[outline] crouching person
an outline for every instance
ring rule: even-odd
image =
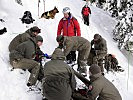
[[[49,100],[70,100],[71,98],[72,92],[76,87],[76,82],[74,73],[72,69],[64,62],[65,58],[65,57],[61,49],[60,48],[56,48],[52,55],[51,61],[47,62],[44,66],[44,71],[43,88],[43,96],[44,96]]]
[[[90,68],[89,67],[89,71],[90,81],[88,80],[78,73],[74,71],[75,75],[88,87],[87,94],[86,92],[87,96],[85,97],[83,97],[81,93],[80,95],[78,94],[74,94],[73,97],[74,95],[74,100],[122,100],[121,95],[120,96],[119,92],[115,86],[108,80],[102,75],[101,70],[99,66],[95,64],[92,64]]]
[[[86,72],[87,68],[86,70],[87,60],[90,52],[91,46],[90,42],[86,39],[82,37],[76,36],[69,37],[60,35],[59,37],[58,35],[56,39],[59,44],[59,47],[64,49],[64,52],[63,52],[66,57],[70,52],[71,51],[78,51],[78,58],[77,60],[78,68],[77,70],[81,73],[86,75]]]
[[[107,46],[106,41],[101,35],[97,34],[96,35],[95,33],[94,38],[91,42],[91,47],[94,46],[94,48],[91,48],[90,54],[89,55],[87,64],[89,65],[89,66],[93,64],[97,64],[101,69],[102,74],[104,75],[103,60],[107,53]]]
[[[20,68],[21,69],[26,69],[30,70],[31,73],[28,81],[27,86],[30,86],[35,85],[37,80],[40,67],[39,63],[33,60],[35,59],[33,58],[36,52],[36,49],[37,47],[42,45],[43,39],[40,35],[39,37],[38,35],[37,40],[33,40],[32,38],[29,38],[29,40],[18,45],[15,49],[16,50],[11,51],[9,56],[10,58],[10,62],[14,69]]]
[[[95,100],[98,96],[98,100],[122,100],[121,96],[118,91],[116,87],[108,80],[101,74],[101,70],[99,66],[95,64],[94,64],[89,68],[90,79],[92,90],[91,88],[89,94],[88,92],[88,97],[89,99],[87,100]]]

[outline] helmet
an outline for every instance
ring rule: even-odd
[[[70,13],[70,8],[69,7],[65,7],[65,9],[64,7],[62,12],[65,13]]]
[[[64,36],[63,35],[59,35],[58,37],[57,35],[56,41],[59,42],[63,42],[64,38]]]
[[[37,34],[36,41],[37,39],[37,43],[38,41],[43,42],[43,40],[42,36],[38,35]]]

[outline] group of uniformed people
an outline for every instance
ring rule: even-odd
[[[56,48],[51,56],[47,55],[46,55],[40,50],[40,46],[41,46],[43,42],[43,38],[39,35],[37,34],[41,33],[41,29],[40,29],[36,26],[32,27],[26,31],[22,34],[17,35],[11,42],[9,46],[10,55],[9,53],[10,62],[14,69],[18,68],[23,69],[28,69],[31,74],[27,83],[27,86],[32,86],[36,84],[36,83],[38,79],[41,83],[42,81],[43,91],[43,96],[46,97],[44,100],[95,100],[98,96],[98,100],[122,100],[120,95],[118,91],[112,83],[105,78],[102,74],[104,72],[102,63],[103,59],[107,53],[107,49],[106,40],[102,38],[103,37],[99,34],[94,34],[94,39],[90,42],[86,39],[82,37],[81,36],[80,27],[78,22],[76,18],[72,16],[70,12],[70,8],[66,6],[63,10],[64,17],[60,20],[58,27],[57,33],[57,37],[56,39],[59,44],[60,45]],[[82,72],[83,73],[87,74],[86,66],[88,65],[90,66],[89,71],[90,79],[89,83],[87,82],[83,82],[87,85],[89,92],[87,92],[87,97],[82,96],[81,94],[77,96],[76,92],[75,94],[76,89],[76,85],[75,74],[78,78],[78,76],[82,77],[82,79],[86,79],[82,76]],[[77,71],[79,71],[78,75],[77,76],[77,72],[72,69],[65,61],[67,57],[67,61],[75,61],[76,59],[76,51],[78,51],[78,56],[77,61],[78,67]],[[46,62],[44,66],[40,65],[40,60],[35,60],[38,58],[41,56],[52,59],[50,61]]]

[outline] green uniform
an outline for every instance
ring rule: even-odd
[[[28,29],[25,33],[17,35],[14,39],[10,42],[9,47],[8,46],[10,53],[13,49],[14,51],[16,47],[20,44],[26,41],[30,38],[32,38],[34,41],[36,36],[32,33],[30,29]]]
[[[104,72],[103,65],[103,58],[106,56],[107,52],[107,47],[106,40],[101,37],[100,38],[97,42],[94,42],[94,40],[91,41],[91,46],[95,45],[94,46],[94,48],[95,54],[94,52],[90,52],[90,54],[88,58],[88,65],[94,64],[98,64],[100,67],[102,72]]]
[[[74,36],[72,37],[68,37],[64,36],[64,43],[63,41],[64,45],[64,55],[67,56],[68,55],[70,51],[78,51],[78,58],[77,62],[79,66],[79,67],[83,67],[79,69],[84,69],[84,66],[87,66],[85,65],[86,63],[90,52],[91,46],[90,42],[86,39],[82,37],[78,37]]]
[[[16,49],[11,51],[9,57],[10,55],[10,62],[13,67],[14,68],[27,69],[31,70],[31,74],[29,79],[29,83],[32,85],[36,85],[35,84],[37,80],[38,75],[40,67],[41,66],[37,63],[39,62],[34,61],[33,58],[35,54],[37,46],[36,45],[35,41],[31,39],[29,39],[29,40],[20,44],[16,47]]]
[[[98,96],[98,100],[122,100],[121,96],[118,91],[116,87],[108,80],[102,75],[100,74],[102,73],[100,73],[90,76],[90,80],[92,84],[91,83],[92,87],[92,90],[88,96],[88,100],[95,100]]]
[[[61,55],[60,50],[58,47],[55,51],[56,51],[56,53],[54,52],[52,56],[52,60],[48,62],[44,65],[44,71],[43,88],[43,95],[49,100],[70,100],[72,93],[76,87],[76,82],[74,73],[72,69],[63,61],[65,56],[63,55],[63,51]]]

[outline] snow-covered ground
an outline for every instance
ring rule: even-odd
[[[30,27],[36,25],[40,27],[42,29],[42,33],[40,34],[44,39],[44,43],[42,47],[43,52],[45,52],[51,55],[55,47],[57,47],[57,44],[55,40],[57,32],[57,28],[59,20],[63,17],[62,10],[63,8],[67,6],[71,8],[71,11],[73,15],[74,16],[78,19],[79,23],[80,23],[82,36],[89,40],[90,42],[93,38],[93,34],[97,33],[101,34],[107,41],[108,49],[108,53],[111,53],[116,55],[120,64],[118,65],[121,65],[125,71],[121,73],[110,73],[105,75],[105,77],[112,81],[114,85],[118,88],[119,91],[122,96],[123,100],[132,100],[133,94],[132,89],[133,91],[133,85],[132,87],[133,81],[133,73],[133,64],[127,62],[131,62],[133,59],[131,55],[126,52],[122,51],[124,52],[124,54],[117,48],[117,44],[112,40],[112,36],[111,32],[113,29],[116,23],[116,21],[109,16],[110,15],[106,12],[94,6],[90,6],[92,11],[92,13],[90,17],[90,25],[89,27],[84,25],[82,20],[81,13],[81,9],[85,3],[81,0],[45,0],[45,9],[46,11],[50,10],[54,8],[54,6],[58,6],[59,12],[55,17],[55,19],[48,19],[50,20],[43,19],[39,19],[38,14],[38,5],[37,0],[22,0],[23,6],[18,5],[15,1],[16,0],[0,0],[0,18],[4,19],[5,23],[0,22],[0,28],[1,30],[4,26],[7,28],[8,32],[3,35],[0,35],[0,88],[0,100],[41,100],[41,94],[37,94],[33,92],[27,92],[28,88],[26,85],[27,80],[29,76],[28,72],[23,73],[25,74],[20,74],[21,69],[20,71],[19,69],[12,71],[10,71],[11,66],[9,63],[9,55],[8,46],[11,40],[17,35],[27,30],[26,25],[22,24],[19,18],[23,16],[24,11],[28,10],[31,11],[33,17],[36,21],[32,24],[28,26]],[[39,0],[41,1],[40,6],[40,16],[43,12],[44,10],[43,6],[44,8],[43,0]]]

